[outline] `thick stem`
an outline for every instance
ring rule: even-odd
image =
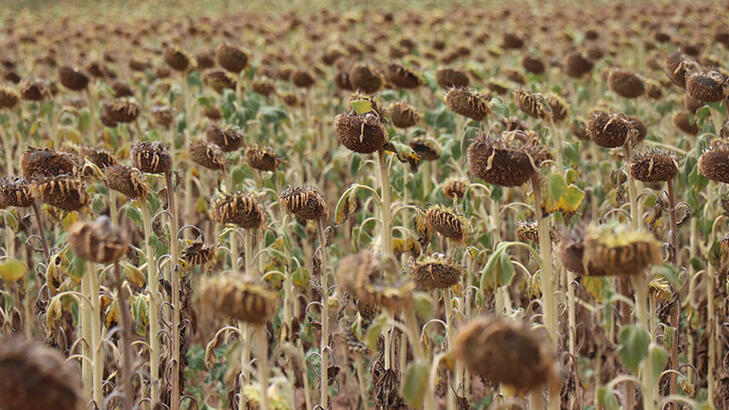
[[[92,369],[93,387],[93,398],[99,409],[103,407],[103,381],[104,365],[102,332],[99,294],[100,290],[99,279],[92,263],[87,263],[87,271],[90,281],[89,297],[91,301],[91,331],[92,359],[93,365]]]
[[[552,247],[550,235],[550,229],[549,216],[544,216],[542,208],[542,197],[540,177],[538,174],[533,177],[532,182],[534,197],[534,203],[538,224],[538,234],[539,250],[541,261],[541,272],[540,276],[543,307],[543,322],[551,340],[552,346],[557,346],[557,339],[556,306],[555,300],[553,270],[552,269]]]
[[[119,264],[115,262],[114,267],[115,283],[117,290],[118,303],[120,314],[120,323],[122,334],[121,340],[122,348],[122,358],[121,378],[122,394],[124,398],[123,410],[132,410],[134,399],[133,400],[132,372],[131,339],[131,321],[127,297],[122,281]]]
[[[627,172],[627,180],[629,192],[631,223],[633,229],[638,229],[640,225],[640,216],[638,210],[636,182],[630,172]],[[624,385],[627,407],[632,408],[634,397],[634,385],[626,382]],[[628,311],[628,307],[625,303],[621,303],[619,308],[621,317],[621,321],[624,326],[631,323]],[[629,296],[629,283],[627,278],[622,277],[618,278],[619,292],[625,296]],[[631,137],[624,143],[625,162],[627,163],[632,157]]]
[[[328,409],[328,357],[327,352],[329,336],[329,319],[328,296],[328,289],[326,247],[326,238],[324,224],[324,220],[320,219],[317,222],[317,229],[321,261],[321,333],[320,352],[321,360],[320,373],[321,377],[320,382],[320,404],[323,409]],[[386,188],[389,192],[389,181]],[[380,151],[380,155],[384,156],[384,152]],[[389,216],[389,201],[387,215]],[[392,251],[391,245],[388,249]]]
[[[93,375],[92,371],[93,363],[92,364],[93,354],[91,344],[91,306],[87,303],[79,303],[80,317],[80,329],[81,336],[84,340],[82,346],[82,350],[84,358],[82,361],[82,375],[84,398],[91,398],[93,393]],[[87,273],[83,276],[81,284],[83,294],[87,297],[91,298],[91,287],[90,270],[87,269]]]
[[[549,127],[552,138],[552,142],[555,146],[556,162],[557,169],[561,172],[563,169],[562,146],[560,133],[556,129],[553,119],[550,118],[550,122]]]
[[[678,253],[677,242],[677,218],[675,200],[674,184],[672,180],[667,180],[667,193],[669,205],[670,223],[669,239],[670,253],[670,262],[677,266],[677,257]],[[670,360],[669,369],[674,370],[678,370],[678,349],[680,332],[680,295],[677,291],[671,304],[670,325],[673,330],[674,336],[670,352]],[[671,372],[669,382],[669,395],[676,395],[678,391],[677,372]]]
[[[382,232],[381,245],[383,254],[388,257],[392,255],[392,236],[390,202],[390,184],[387,163],[387,157],[383,149],[378,151],[379,169],[379,176],[381,187],[381,194],[382,204],[381,215],[382,219],[381,222]]]
[[[636,316],[641,327],[649,332],[649,320],[652,320],[652,314],[647,304],[648,298],[648,284],[647,275],[643,272],[632,277],[635,296],[636,306]],[[649,355],[643,362],[642,380],[643,406],[643,410],[653,410],[655,407],[655,396],[656,384],[653,375],[652,361]]]
[[[33,201],[33,208],[36,219],[39,237],[40,237],[45,258],[46,262],[50,259],[50,254],[48,244],[45,235],[45,230],[43,224],[42,217],[38,205],[38,201]]]
[[[261,405],[260,410],[268,410],[268,379],[269,375],[268,364],[268,341],[266,335],[266,330],[265,326],[258,326],[255,330],[258,337],[258,348],[257,359],[258,365],[261,400],[260,405]]]
[[[366,387],[366,380],[364,376],[362,360],[359,356],[355,356],[355,361],[356,373],[357,377],[359,390],[361,403],[359,407],[362,408],[369,408],[368,403]]]
[[[452,294],[451,289],[448,289],[443,292],[444,303],[446,318],[446,334],[448,345],[448,349],[452,348],[452,343],[455,337],[454,334],[454,327],[452,322],[453,318],[453,308],[451,304]],[[453,386],[447,387],[447,406],[448,410],[452,410],[456,409],[456,400],[454,390],[454,388],[457,388],[460,381],[460,364],[458,361],[455,366],[453,374],[455,375],[454,379]]]
[[[712,229],[706,250],[708,254],[704,255],[707,261],[705,283],[706,281],[707,301],[707,321],[708,343],[707,389],[708,391],[708,402],[714,406],[714,377],[717,353],[716,336],[716,328],[714,286],[714,279],[713,266],[710,260],[708,252],[710,251],[714,233]],[[716,185],[710,181],[707,187],[707,198],[706,207],[713,212],[713,195]]]
[[[249,329],[245,322],[239,320],[238,325],[238,329],[241,335],[241,347],[240,364],[241,368],[240,383],[238,406],[239,409],[246,409],[247,398],[244,393],[244,388],[245,384],[250,378],[249,370],[250,356],[250,335]]]
[[[152,248],[151,240],[152,226],[151,217],[147,202],[142,199],[139,203],[142,213],[142,218],[145,237],[145,248],[147,268],[147,290],[149,298],[149,327],[150,359],[149,363],[150,371],[150,408],[155,408],[159,400],[159,360],[161,353],[161,344],[159,336],[160,328],[160,310],[161,296],[158,290],[159,275],[156,269]]]
[[[171,171],[167,171],[165,175],[168,199],[170,232],[170,277],[172,297],[172,330],[171,383],[171,393],[170,410],[178,410],[180,403],[180,373],[179,369],[180,363],[180,297],[179,280],[177,271],[178,257],[178,245],[177,241],[178,223],[173,191],[173,187],[171,175]]]

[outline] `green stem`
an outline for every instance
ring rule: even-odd
[[[103,344],[100,311],[100,287],[99,280],[94,267],[90,261],[87,265],[87,271],[86,275],[89,276],[89,294],[87,295],[91,301],[91,334],[92,356],[93,400],[100,409],[103,405],[103,377],[104,369]]]
[[[649,308],[647,303],[648,299],[648,280],[646,273],[642,272],[632,277],[635,296],[636,306],[636,313],[640,326],[647,331],[649,331],[649,322],[652,318],[652,313]],[[652,360],[649,355],[643,362],[643,378],[642,387],[644,400],[643,401],[643,410],[653,410],[655,407],[655,383],[653,375]]]
[[[82,365],[82,374],[84,397],[89,398],[93,396],[93,382],[92,363],[93,355],[91,345],[91,306],[87,303],[79,303],[80,315],[80,333],[84,340],[82,347],[84,358],[81,363]],[[87,271],[82,280],[82,293],[91,301],[91,280],[90,278],[92,270],[89,269],[89,265],[87,263]]]
[[[533,177],[532,182],[537,219],[539,250],[541,261],[541,272],[540,276],[543,307],[543,322],[549,335],[552,346],[556,346],[557,341],[556,305],[555,298],[552,259],[552,248],[550,236],[550,227],[549,216],[543,214],[542,205],[542,195],[540,178],[539,173]]]
[[[150,408],[155,408],[159,400],[159,370],[160,364],[159,359],[161,355],[161,344],[159,336],[160,328],[160,312],[161,296],[158,289],[159,277],[156,267],[152,249],[151,238],[152,228],[151,215],[146,200],[140,200],[139,205],[141,209],[143,225],[145,236],[145,246],[147,274],[147,291],[149,299],[149,330],[150,352],[149,366],[150,368]]]
[[[171,171],[167,171],[165,175],[168,199],[168,204],[170,216],[169,222],[170,226],[170,277],[172,297],[172,329],[171,384],[171,389],[170,410],[179,410],[181,393],[179,380],[180,376],[179,365],[180,367],[180,309],[181,305],[180,300],[179,278],[177,273],[178,255],[178,243],[177,239],[178,223],[172,184]]]
[[[261,400],[261,410],[268,410],[269,407],[268,402],[268,376],[269,378],[268,369],[268,341],[266,337],[266,330],[265,326],[257,326],[256,331],[258,338],[258,346],[259,350],[257,356],[258,365]]]
[[[325,348],[328,346],[329,334],[329,321],[328,292],[326,238],[323,219],[317,219],[317,229],[321,260],[321,317],[320,368],[320,373],[321,377],[320,382],[320,404],[323,409],[328,409],[328,355]],[[386,189],[389,191],[389,182]],[[389,216],[389,204],[387,215]],[[391,245],[388,250],[392,251]],[[385,154],[380,151],[381,155]]]
[[[131,333],[131,321],[126,293],[124,289],[118,262],[115,262],[113,267],[115,277],[120,315],[120,323],[122,334],[121,340],[122,350],[121,382],[122,390],[122,395],[124,399],[123,410],[131,410],[133,406],[133,387],[131,383],[132,379]]]
[[[379,177],[381,185],[382,210],[382,218],[381,222],[382,232],[381,245],[383,254],[389,258],[392,254],[392,236],[390,202],[390,184],[387,163],[387,157],[383,149],[378,151],[379,169]]]

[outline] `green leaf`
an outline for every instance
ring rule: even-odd
[[[387,320],[387,314],[382,314],[373,321],[367,329],[365,335],[365,342],[372,352],[377,352],[377,341]]]
[[[508,118],[509,114],[509,109],[499,97],[493,97],[490,102],[491,107],[494,113],[498,116],[504,118]]]
[[[480,282],[481,293],[486,297],[485,292],[495,289],[502,286],[508,285],[514,277],[515,271],[513,264],[509,255],[505,252],[504,248],[498,248],[490,257],[483,269]]]
[[[385,151],[395,153],[398,159],[402,163],[407,163],[410,165],[410,169],[414,172],[417,172],[420,161],[420,156],[416,154],[414,150],[408,145],[402,143],[398,141],[393,140],[385,144],[383,148]]]
[[[413,408],[421,408],[423,405],[425,395],[429,385],[428,380],[430,371],[430,367],[427,362],[421,361],[416,361],[409,364],[405,372],[400,394],[407,404]]]
[[[372,105],[371,101],[365,100],[355,100],[350,103],[356,114],[363,114],[368,113],[372,111]]]
[[[605,386],[598,388],[598,393],[597,391],[598,400],[602,407],[606,410],[619,410],[619,404],[615,395],[612,391],[608,391],[608,390]]]
[[[499,286],[505,286],[510,284],[513,278],[515,273],[515,269],[513,264],[509,255],[505,251],[501,253],[499,260]]]
[[[490,188],[491,186],[491,191],[490,198],[495,201],[498,201],[503,197],[504,191],[502,187],[498,185],[489,184]]]
[[[9,258],[0,263],[0,277],[7,282],[14,282],[20,279],[27,273],[28,269],[27,265],[23,262],[17,259],[13,258]]]
[[[636,373],[641,363],[646,357],[648,353],[648,347],[650,343],[650,335],[646,330],[636,325],[630,325],[623,328],[619,335],[620,345],[618,349],[618,354],[622,363],[634,373]]]
[[[342,195],[339,199],[336,206],[335,211],[335,220],[337,224],[343,223],[350,214],[356,210],[357,206],[356,196],[356,192],[359,186],[355,184],[348,188]]]
[[[6,226],[10,228],[13,232],[17,233],[19,229],[19,225],[18,220],[12,212],[7,212],[7,211],[3,213],[3,219]]]
[[[601,276],[584,276],[582,280],[583,285],[590,295],[598,302],[602,302],[611,296],[614,292],[611,281],[607,277]]]
[[[653,380],[658,380],[658,378],[666,366],[668,362],[668,353],[664,347],[656,345],[650,345],[649,356],[652,364]]]

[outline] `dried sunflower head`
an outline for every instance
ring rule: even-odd
[[[249,57],[248,54],[239,48],[230,44],[222,43],[216,49],[216,60],[218,64],[226,70],[233,73],[239,73],[248,66]]]
[[[712,141],[710,147],[699,157],[698,164],[698,170],[700,174],[710,179],[720,182],[729,183],[729,141],[718,139]]]
[[[231,152],[242,148],[244,135],[241,131],[237,131],[230,127],[223,129],[215,125],[211,125],[206,128],[206,139],[209,143],[213,143],[217,145],[225,152]]]
[[[256,282],[248,281],[242,281],[238,276],[218,276],[204,281],[201,290],[201,303],[211,311],[219,313],[226,317],[256,325],[263,325],[271,318],[276,307],[277,295]]]
[[[647,152],[634,155],[630,162],[630,173],[636,179],[645,182],[669,181],[678,174],[678,163],[674,155],[662,150],[656,149]]]
[[[615,223],[611,223],[603,225],[589,225],[585,240],[585,259],[587,263],[602,268],[609,275],[632,275],[639,274],[648,266],[662,263],[660,244],[651,233],[639,230],[635,230],[628,226]]]
[[[538,94],[534,94],[524,89],[520,89],[514,90],[513,95],[514,101],[517,107],[523,112],[532,117],[547,120],[551,118],[551,109],[544,97]]]
[[[476,121],[482,121],[492,112],[490,104],[487,98],[477,93],[464,88],[451,88],[446,95],[446,102],[449,109],[455,113],[467,117]]]
[[[113,190],[119,192],[132,199],[140,199],[144,198],[150,193],[150,187],[146,184],[144,174],[137,169],[129,166],[121,165],[113,165],[104,169],[104,179],[108,187]]]
[[[628,118],[623,113],[608,113],[604,111],[596,110],[591,113],[587,128],[587,133],[594,142],[603,147],[612,148],[623,146],[628,138],[631,136],[631,132],[634,128]]]
[[[86,147],[81,150],[81,155],[89,160],[103,171],[108,167],[118,164],[116,158],[108,151],[104,149],[96,148],[86,148]]]
[[[546,385],[553,385],[559,383],[556,360],[547,343],[538,333],[527,328],[524,324],[515,322],[508,319],[492,317],[478,317],[461,328],[453,342],[453,349],[457,358],[473,373],[486,378],[494,383],[504,384],[523,392],[534,391]]]
[[[608,85],[610,89],[620,96],[631,99],[642,96],[645,92],[645,84],[642,78],[631,71],[623,70],[611,70],[608,76]]]
[[[686,82],[686,90],[688,95],[698,100],[705,102],[717,102],[726,99],[729,94],[729,85],[727,82],[727,77],[717,71],[710,71],[708,72],[696,72],[687,77]]]
[[[468,159],[471,172],[478,177],[490,183],[506,187],[520,186],[532,178],[543,161],[551,158],[551,154],[542,147],[535,134],[517,131],[505,133],[500,137],[492,137],[485,133],[480,133],[468,149]]]
[[[286,210],[292,213],[299,218],[307,220],[314,220],[327,219],[329,214],[328,207],[326,201],[316,188],[309,186],[290,186],[281,193],[280,197],[281,203]]]
[[[98,263],[106,263],[115,262],[125,255],[129,246],[129,240],[125,232],[118,227],[114,226],[109,218],[105,216],[101,216],[95,222],[85,221],[80,221],[73,224],[69,229],[68,242],[72,251],[78,256],[86,260]]]
[[[387,80],[397,87],[405,89],[413,89],[419,87],[423,82],[420,75],[399,64],[392,63],[387,66],[385,73]]]
[[[562,65],[566,74],[570,77],[575,78],[581,78],[592,70],[594,66],[592,62],[577,52],[572,52],[566,56]]]
[[[45,409],[68,410],[78,410],[82,404],[81,385],[77,372],[71,364],[66,361],[66,357],[58,351],[37,342],[27,341],[17,338],[10,339],[6,338],[0,345],[0,377],[4,381],[0,385],[0,401],[7,409],[26,410]]]
[[[467,238],[470,233],[471,227],[467,220],[453,209],[439,205],[434,205],[429,208],[425,214],[425,220],[429,228],[447,238],[458,242],[462,242]]]
[[[130,100],[122,99],[116,99],[103,104],[104,115],[116,123],[130,123],[136,121],[140,113],[140,108],[138,104]]]
[[[395,127],[404,129],[413,126],[420,121],[420,115],[413,106],[405,102],[394,102],[386,109]]]
[[[430,137],[426,137],[422,136],[413,139],[409,142],[409,146],[420,156],[421,160],[432,161],[436,160],[440,158],[440,154],[441,146],[436,139]]]
[[[0,86],[0,109],[6,109],[11,110],[15,108],[19,103],[20,97],[17,92],[10,88],[5,86]]]
[[[203,80],[206,85],[210,87],[214,90],[219,94],[223,93],[225,89],[235,90],[237,86],[237,81],[235,77],[229,73],[223,70],[212,70],[205,73],[203,77]]]
[[[571,230],[565,230],[562,234],[559,243],[559,247],[558,254],[565,268],[579,275],[598,276],[605,276],[606,272],[599,266],[585,259],[585,231],[581,226]]]
[[[467,187],[466,183],[458,179],[451,178],[447,180],[443,187],[443,192],[446,197],[453,199],[460,199],[464,197]]]
[[[419,261],[412,261],[409,267],[410,271],[410,275],[418,288],[427,290],[434,289],[442,289],[449,288],[459,283],[463,275],[463,266],[462,266],[447,258],[440,255],[433,255],[425,258]]]
[[[410,281],[388,283],[384,279],[382,262],[378,256],[367,249],[356,254],[347,256],[343,258],[337,271],[338,282],[350,293],[357,297],[359,309],[376,312],[382,309],[386,309],[392,312],[397,312],[401,309],[410,307],[412,302],[412,291],[415,285]]]
[[[16,177],[7,176],[0,178],[0,210],[9,207],[28,207],[32,205],[33,201],[28,183],[23,177]]]
[[[67,66],[59,67],[58,75],[60,83],[65,87],[70,90],[75,91],[81,91],[87,88],[89,81],[89,77],[84,73],[81,70]]]
[[[182,258],[191,265],[205,265],[215,260],[216,252],[216,245],[205,245],[202,240],[197,240],[189,244],[182,252]]]
[[[470,83],[470,79],[464,71],[452,68],[446,68],[441,68],[436,71],[435,76],[437,84],[442,88],[446,89],[457,88],[464,88],[468,87]]]
[[[161,174],[165,174],[171,170],[172,158],[166,147],[159,141],[141,142],[132,146],[130,153],[132,164],[141,171],[146,173]]]
[[[359,63],[359,64],[354,65],[348,73],[349,82],[353,88],[368,94],[372,94],[380,90],[384,84],[384,80],[380,73],[372,67],[366,64]]]
[[[256,147],[248,146],[245,151],[244,158],[247,164],[253,168],[262,171],[275,171],[281,163],[281,161],[279,157],[272,149],[264,147]]]
[[[76,174],[78,171],[78,160],[69,154],[48,149],[43,149],[32,147],[28,147],[21,157],[20,166],[23,177],[27,180],[31,181],[38,178],[54,177],[63,174]]]
[[[163,53],[163,59],[168,66],[173,70],[181,72],[187,71],[194,66],[193,59],[184,51],[180,48],[176,46],[169,46],[164,48]]]
[[[201,166],[213,170],[225,170],[226,165],[225,160],[225,155],[218,145],[213,143],[199,142],[192,143],[188,146],[187,150],[191,160]]]
[[[240,226],[246,229],[259,229],[265,220],[265,216],[261,207],[258,201],[255,197],[239,192],[216,198],[213,203],[211,209],[211,219],[216,222],[223,224],[232,224]]]
[[[381,149],[388,140],[388,135],[387,131],[380,121],[380,117],[374,112],[368,112],[363,114],[349,113],[343,113],[336,116],[334,123],[338,141],[347,148],[355,152],[366,154],[375,152]]]
[[[59,176],[36,179],[31,184],[31,191],[33,198],[50,205],[68,212],[79,210],[89,204],[90,198],[83,183],[79,178],[72,175],[64,174]]]

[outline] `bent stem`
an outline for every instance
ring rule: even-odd
[[[168,199],[170,232],[170,277],[172,297],[172,350],[171,363],[172,367],[171,372],[171,389],[170,410],[178,410],[180,401],[180,376],[179,372],[180,358],[180,298],[179,281],[177,272],[178,254],[177,234],[178,230],[178,224],[172,185],[171,171],[167,171],[165,175]]]
[[[122,333],[121,344],[122,342],[122,359],[121,378],[122,394],[124,398],[123,410],[131,410],[133,405],[133,386],[131,385],[132,375],[131,338],[131,320],[127,300],[127,296],[123,287],[120,270],[119,263],[115,261],[114,266],[114,271],[120,314],[120,322]]]
[[[155,408],[159,400],[159,360],[161,353],[161,345],[159,337],[160,327],[160,316],[159,318],[161,298],[158,289],[159,276],[152,256],[152,246],[151,241],[152,225],[150,212],[146,200],[140,200],[139,203],[142,213],[142,218],[145,237],[145,246],[147,274],[147,290],[149,297],[149,329],[150,351],[149,368],[150,366],[150,408]]]
[[[320,382],[320,404],[323,409],[328,409],[328,359],[326,351],[328,346],[329,334],[328,285],[326,251],[326,239],[323,219],[317,219],[317,231],[320,251],[321,263],[321,330],[320,353],[320,373],[321,377]],[[387,214],[389,218],[389,181],[387,185],[388,197]],[[381,160],[384,153],[380,150]],[[382,190],[384,195],[385,189]],[[392,251],[391,245],[389,250]],[[383,213],[385,208],[383,205]]]
[[[379,170],[378,174],[381,186],[382,210],[382,218],[381,222],[382,232],[381,245],[383,254],[389,258],[392,254],[392,236],[390,202],[390,184],[387,163],[387,157],[384,150],[378,150]]]

